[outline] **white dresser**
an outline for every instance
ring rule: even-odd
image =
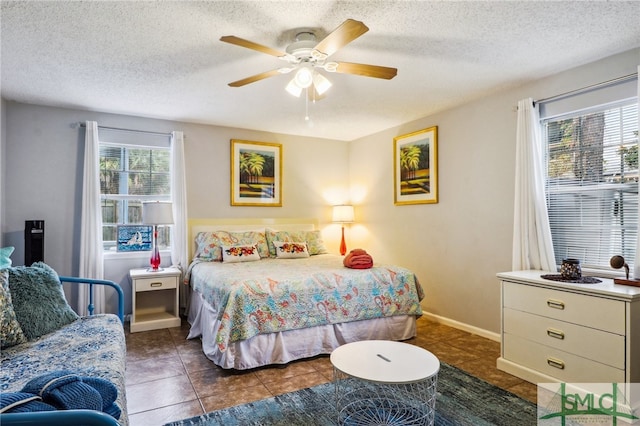
[[[556,273],[540,271],[516,271],[496,274],[501,281],[502,316],[501,339],[501,356],[497,361],[497,368],[533,383],[640,383],[640,287],[614,285],[613,280],[601,278],[602,284],[572,284],[543,279],[540,275]]]

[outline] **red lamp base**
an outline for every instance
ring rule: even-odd
[[[148,268],[148,272],[155,272],[164,270],[160,267],[161,259],[157,243],[157,238],[158,234],[156,225],[154,225],[153,234],[153,246],[152,253],[150,259],[150,268]]]
[[[342,235],[340,247],[340,254],[344,256],[345,255],[347,250],[344,234],[344,226],[342,226]]]

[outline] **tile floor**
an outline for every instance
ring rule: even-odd
[[[265,367],[248,371],[231,371],[220,369],[203,355],[199,340],[186,340],[188,325],[184,320],[181,327],[136,333],[127,333],[127,362],[126,385],[129,419],[132,426],[155,426],[222,408],[261,399],[332,381],[332,369],[328,356],[294,362],[284,366]],[[433,322],[423,317],[418,320],[417,337],[407,341],[431,351],[442,361],[466,371],[482,379],[532,401],[536,401],[536,386],[496,369],[496,360],[501,352],[499,343],[444,325]]]

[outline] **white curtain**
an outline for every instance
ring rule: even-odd
[[[634,263],[633,278],[640,279],[640,235],[637,239],[636,252]],[[640,64],[638,67],[638,78],[637,82],[638,102],[639,103],[638,112],[639,118],[638,123],[640,123]],[[640,192],[639,195],[640,197]]]
[[[81,234],[79,264],[79,276],[85,278],[104,279],[103,253],[102,226],[100,192],[99,161],[99,142],[97,121],[86,121],[82,203],[81,224]],[[87,315],[87,309],[89,297],[89,285],[80,285],[78,291],[77,312],[81,315]],[[105,313],[105,295],[104,286],[93,286],[95,313]]]
[[[181,269],[184,275],[189,263],[188,252],[187,210],[186,175],[184,149],[184,137],[182,132],[178,131],[174,131],[171,138],[172,184],[172,200],[174,221],[173,230],[171,255],[172,265]],[[180,309],[186,310],[188,303],[190,291],[190,287],[186,285],[180,285]]]
[[[539,115],[538,111],[531,98],[518,101],[517,133],[516,138],[516,165],[515,188],[513,243],[512,264],[512,270],[525,270],[529,269],[551,271],[556,271],[555,257],[547,211],[544,186],[545,185],[544,162]]]

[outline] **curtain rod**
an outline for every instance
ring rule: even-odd
[[[633,73],[628,75],[627,75],[616,78],[603,82],[584,87],[549,97],[538,100],[534,100],[534,105],[538,103],[544,103],[554,101],[570,96],[579,94],[595,89],[609,85],[617,83],[623,82],[634,79],[638,77],[638,73]]]
[[[154,135],[165,136],[170,137],[173,135],[170,133],[166,133],[140,130],[121,128],[102,126],[98,126],[98,129],[112,130],[117,131],[136,133],[140,133]],[[74,123],[75,125],[71,127],[75,128],[79,127],[84,128],[86,127],[86,123]]]

